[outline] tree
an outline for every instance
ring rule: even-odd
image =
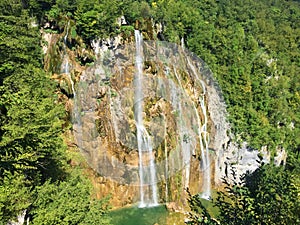
[[[199,196],[199,195],[192,196],[189,191],[188,189],[187,191],[189,196],[188,201],[191,211],[190,213],[189,211],[189,221],[185,223],[187,224],[196,225],[216,225],[221,224],[216,220],[212,218],[212,217],[207,210],[203,205]]]
[[[0,224],[4,223],[5,224],[11,219],[19,215],[22,211],[26,209],[30,206],[32,199],[30,184],[22,174],[17,175],[7,174],[4,178],[0,180]]]
[[[296,182],[299,181],[299,160],[295,160],[292,162],[288,161],[289,165],[285,167],[281,166],[277,167],[272,164],[263,165],[251,174],[245,177],[245,186],[248,188],[249,192],[248,196],[253,199],[253,208],[257,215],[257,219],[258,224],[296,224],[300,222],[300,210],[299,185],[297,188]]]
[[[246,187],[236,184],[232,185],[228,183],[224,180],[225,184],[226,184],[225,188],[225,192],[218,192],[218,196],[215,204],[220,210],[220,214],[218,218],[221,222],[221,224],[225,224],[232,225],[240,224],[245,225],[256,224],[256,213],[254,210],[254,199],[249,196],[249,191]]]
[[[245,225],[273,225],[282,224],[280,225],[297,224],[300,222],[300,200],[299,196],[300,192],[299,177],[299,159],[291,157],[285,167],[281,166],[277,167],[272,164],[263,165],[252,173],[249,173],[242,177],[239,183],[232,181],[230,182],[224,178],[225,190],[219,192],[215,204],[219,209],[220,213],[216,218],[221,224],[236,225],[244,224]],[[200,201],[199,196],[193,196],[189,201],[192,211],[191,215],[193,215],[191,224],[205,224],[201,218],[206,217],[209,222],[214,224],[212,218],[204,208]],[[202,215],[197,208],[203,209]]]
[[[6,1],[0,3],[0,7],[7,10],[1,11],[0,34],[0,49],[1,53],[0,76],[0,176],[1,193],[0,214],[4,223],[9,219],[13,218],[28,207],[32,199],[30,192],[34,189],[35,185],[39,185],[49,178],[55,180],[64,177],[63,167],[65,163],[63,153],[65,149],[61,136],[64,113],[62,105],[57,104],[57,95],[55,95],[56,86],[49,78],[42,68],[42,60],[38,27],[31,26],[31,20],[19,1]]]
[[[42,225],[53,225],[57,224],[62,225],[80,224],[81,225],[105,225],[110,224],[110,220],[107,214],[109,208],[108,205],[108,198],[100,200],[95,199],[91,199],[91,186],[88,180],[79,175],[71,174],[71,177],[65,181],[52,183],[49,181],[45,182],[42,186],[37,187],[36,192],[36,198],[32,205],[33,209],[31,213],[33,224]]]

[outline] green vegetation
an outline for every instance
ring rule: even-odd
[[[248,225],[256,225],[266,224],[270,225],[281,224],[298,224],[300,221],[300,202],[299,193],[300,189],[299,176],[299,160],[292,159],[285,167],[277,167],[272,164],[267,165],[263,165],[254,172],[243,177],[240,183],[233,182],[233,185],[228,180],[224,180],[225,188],[225,192],[219,192],[214,205],[219,208],[219,215],[216,217],[211,215],[203,205],[199,196],[190,196],[189,201],[192,212],[190,214],[190,220],[189,224],[218,224],[239,225],[243,224]]]
[[[65,224],[67,225],[71,224],[94,225],[102,224],[105,225],[110,224],[110,219],[107,214],[108,206],[108,199],[99,200],[91,199],[90,193],[92,188],[90,183],[79,175],[73,175],[65,181],[59,182],[46,181],[41,187],[37,187],[36,199],[33,203],[33,209],[31,214],[34,219],[32,224],[41,225]]]
[[[219,83],[223,92],[225,100],[228,106],[229,120],[233,125],[233,129],[239,140],[248,142],[252,147],[257,148],[266,145],[273,151],[277,145],[293,151],[299,148],[300,140],[297,134],[299,130],[299,111],[300,107],[299,88],[299,42],[298,38],[300,34],[299,22],[300,12],[299,2],[295,1],[264,0],[260,1],[242,1],[238,0],[230,1],[225,0],[215,1],[169,1],[156,1],[153,8],[153,18],[165,26],[164,38],[170,41],[180,43],[180,39],[183,37],[188,48],[195,53],[208,64]]]
[[[119,34],[129,39],[136,27],[147,33],[147,38],[156,38],[151,27],[153,22],[162,25],[163,31],[157,38],[177,43],[183,38],[187,47],[201,58],[209,65],[221,87],[228,108],[229,118],[238,141],[247,141],[253,149],[265,146],[274,153],[277,147],[284,147],[289,153],[288,163],[285,167],[263,166],[244,180],[244,184],[226,185],[227,191],[220,193],[216,203],[220,210],[218,220],[226,224],[299,224],[299,198],[300,180],[299,176],[300,126],[300,54],[299,50],[300,22],[300,1],[263,0],[259,1],[225,0],[212,1],[208,0],[161,0],[157,1],[85,0],[6,0],[0,2],[0,208],[0,224],[5,224],[25,210],[34,224],[107,224],[111,221],[106,215],[108,208],[106,200],[94,200],[90,183],[77,168],[68,165],[68,157],[62,137],[64,129],[69,129],[66,121],[68,117],[58,97],[59,91],[55,83],[51,81],[49,71],[44,71],[43,58],[41,51],[40,27],[45,27],[46,32],[61,34],[65,31],[66,22],[71,20],[69,48],[75,50],[79,45],[91,49],[91,40],[98,38],[105,38]],[[200,201],[191,196],[194,224],[216,224]],[[123,14],[128,22],[127,26],[120,26],[116,21]]]
[[[71,33],[78,35],[85,41],[86,47],[90,47],[91,40],[98,38],[104,38],[122,33],[124,38],[128,38],[133,32],[134,27],[144,30],[148,37],[153,37],[150,20],[163,26],[163,32],[159,34],[158,38],[179,44],[182,37],[189,49],[195,53],[209,65],[220,85],[226,102],[228,106],[229,119],[233,126],[233,130],[239,141],[246,141],[254,148],[259,148],[266,145],[273,151],[278,145],[295,152],[300,146],[299,130],[300,85],[299,76],[299,41],[300,29],[298,25],[300,13],[299,2],[290,0],[286,1],[273,0],[251,1],[231,0],[207,1],[175,1],[171,0],[151,1],[114,0],[92,1],[83,0],[73,1],[42,1],[32,0],[26,5],[31,15],[37,15],[41,25],[48,23],[53,31],[62,32],[67,20],[75,21]],[[124,26],[118,24],[116,19],[124,15],[128,24]]]
[[[10,220],[21,214],[25,210],[27,210],[27,216],[31,218],[31,224],[106,224],[110,223],[105,215],[107,210],[107,203],[103,200],[93,200],[90,185],[80,172],[75,173],[73,168],[67,163],[66,147],[62,139],[63,125],[67,116],[63,106],[59,102],[55,83],[50,80],[50,76],[43,69],[39,28],[31,23],[35,20],[29,17],[29,13],[19,1],[9,0],[0,2],[0,49],[1,53],[0,58],[0,153],[0,224],[6,224]]]

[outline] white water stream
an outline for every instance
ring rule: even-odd
[[[75,98],[76,95],[74,85],[74,83],[71,76],[70,71],[69,59],[67,53],[67,40],[68,36],[69,28],[70,21],[68,21],[68,23],[66,27],[66,33],[64,37],[64,56],[62,72],[63,73],[67,75],[70,82],[71,86],[72,93]]]
[[[154,161],[154,154],[152,146],[152,142],[151,138],[144,125],[143,120],[143,46],[143,39],[141,33],[137,30],[135,30],[136,55],[135,62],[136,69],[134,82],[135,88],[134,92],[135,96],[134,113],[137,131],[137,138],[139,158],[139,166],[140,188],[140,200],[139,207],[149,207],[158,205],[158,200],[156,176],[156,169]]]
[[[184,120],[182,117],[182,106],[181,95],[177,95],[177,93],[175,93],[177,97],[174,102],[173,105],[178,104],[177,108],[179,121],[178,123],[179,125],[180,145],[181,145],[182,153],[184,168],[184,175],[185,179],[184,183],[184,187],[186,190],[189,186],[190,172],[191,149],[192,149],[194,148],[192,147],[190,141],[186,138],[188,138],[188,134],[186,133],[187,129],[185,129],[186,124],[184,124]],[[185,91],[182,85],[181,80],[177,72],[176,68],[174,68],[174,73],[181,89],[181,90]]]
[[[188,56],[186,57],[188,65],[191,69],[194,75],[198,82],[200,82],[202,88],[202,92],[201,96],[198,97],[198,100],[204,119],[202,127],[200,117],[198,113],[197,108],[194,102],[193,101],[193,106],[197,117],[198,125],[198,132],[200,145],[201,153],[201,160],[202,168],[204,176],[203,183],[203,187],[202,198],[206,199],[210,199],[211,195],[211,180],[210,161],[208,145],[209,139],[208,141],[209,136],[207,130],[207,123],[208,121],[207,116],[207,112],[205,103],[205,99],[206,89],[203,81],[199,78],[197,74],[196,69],[192,63],[190,61]],[[203,141],[204,139],[204,143],[203,145]]]

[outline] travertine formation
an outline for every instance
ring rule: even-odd
[[[240,147],[232,141],[229,124],[226,118],[226,107],[220,89],[214,80],[213,75],[206,64],[200,59],[181,47],[166,42],[144,41],[143,46],[142,78],[143,102],[143,125],[151,139],[156,172],[155,177],[156,185],[159,195],[159,202],[174,202],[178,205],[185,204],[186,194],[186,188],[190,189],[191,193],[205,192],[204,197],[209,198],[209,190],[221,184],[221,177],[230,176],[230,170],[234,169],[239,174],[257,168],[258,151],[249,149],[245,143]],[[140,189],[139,157],[136,121],[134,111],[136,100],[134,96],[137,82],[134,82],[136,70],[136,47],[132,41],[125,44],[118,37],[106,42],[98,41],[93,41],[94,53],[97,60],[92,66],[80,66],[75,59],[78,54],[92,54],[84,49],[72,51],[67,48],[68,35],[66,31],[63,35],[45,35],[49,41],[46,57],[46,69],[54,71],[54,78],[59,81],[63,92],[67,95],[68,110],[72,109],[73,133],[78,146],[89,164],[99,175],[96,185],[100,196],[113,193],[112,200],[113,207],[117,207],[140,202]],[[276,159],[280,164],[284,160],[285,152],[281,149]],[[66,61],[69,70],[67,75],[58,73],[66,67]],[[143,166],[149,163],[151,157],[143,157]],[[61,41],[66,48],[61,51],[56,47]],[[264,160],[268,161],[267,149],[263,149]]]

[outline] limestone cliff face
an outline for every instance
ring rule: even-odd
[[[221,178],[228,175],[232,167],[240,174],[248,170],[257,168],[257,151],[250,150],[245,143],[241,148],[232,141],[229,124],[226,118],[226,108],[219,88],[214,80],[211,72],[206,64],[199,58],[180,47],[166,42],[144,41],[143,46],[143,80],[142,84],[143,96],[143,111],[144,125],[151,138],[156,171],[156,179],[160,202],[175,202],[179,205],[184,205],[186,197],[186,188],[189,188],[192,194],[205,191],[211,187],[216,187],[221,184]],[[62,101],[66,101],[66,108],[72,115],[73,131],[77,144],[88,163],[99,175],[95,184],[98,188],[100,197],[112,193],[112,203],[114,207],[118,207],[138,202],[140,198],[140,189],[139,158],[135,112],[136,100],[134,96],[136,88],[135,76],[136,72],[136,47],[132,36],[125,40],[121,36],[105,41],[93,41],[94,53],[80,46],[80,40],[68,36],[68,30],[71,26],[62,34],[43,35],[48,41],[48,47],[44,49],[46,56],[45,61],[46,69],[53,72],[53,78],[57,80],[61,88]],[[96,58],[95,64],[89,66],[78,59],[87,59]],[[77,43],[75,50],[68,47],[73,43]],[[65,73],[65,67],[64,63],[68,63],[69,71]],[[150,159],[145,158],[144,162],[146,166]],[[265,161],[269,157],[265,150]],[[281,155],[286,155],[281,150]]]
[[[179,47],[173,44],[161,42],[144,42],[143,84],[144,100],[144,124],[152,140],[155,158],[157,184],[161,202],[168,201],[184,202],[186,196],[185,188],[189,188],[193,194],[203,191],[205,175],[207,170],[214,174],[215,159],[223,149],[228,138],[226,132],[229,127],[226,121],[225,106],[220,96],[220,92],[213,79],[210,71],[203,61]],[[74,131],[79,146],[89,163],[105,180],[106,185],[102,189],[103,193],[116,192],[114,204],[120,205],[134,203],[139,200],[139,190],[138,153],[134,112],[134,98],[135,55],[135,47],[133,43],[102,51],[97,62],[91,67],[82,72],[77,88],[73,109],[75,114]],[[203,159],[205,150],[209,151],[210,163],[204,168]],[[208,184],[215,184],[212,175]]]

